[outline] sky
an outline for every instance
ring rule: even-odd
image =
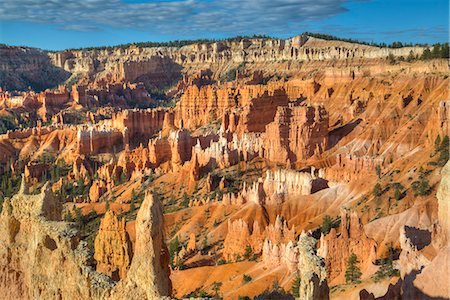
[[[383,42],[390,43],[394,41],[425,43],[447,42],[449,38],[449,0],[443,0],[107,0],[0,0],[0,43],[36,47],[49,50],[60,50],[70,48],[113,45],[135,42],[180,40],[205,38],[218,39],[240,35],[262,34],[282,38],[287,38],[306,32],[329,34],[344,38],[351,38],[371,42]]]

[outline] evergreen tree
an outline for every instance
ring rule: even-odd
[[[435,58],[440,58],[441,56],[441,45],[439,44],[435,44],[433,47],[432,53],[432,57]]]
[[[215,293],[214,298],[220,298],[219,294],[220,288],[221,290],[222,283],[220,282],[214,282],[212,288],[214,292]]]
[[[135,208],[135,201],[134,197],[132,197],[130,203],[129,211],[132,212],[134,212]]]
[[[327,235],[333,226],[332,218],[328,215],[325,215],[323,218],[323,224],[322,222],[321,232],[326,235],[326,233]]]
[[[168,251],[169,251],[170,263],[173,268],[174,266],[174,258],[175,256],[178,252],[181,246],[177,235],[169,244]]]
[[[244,259],[248,259],[250,258],[252,253],[252,249],[250,245],[246,245],[245,252],[243,256],[244,256]]]
[[[81,209],[79,207],[75,207],[75,212],[76,218],[75,220],[79,226],[82,226],[84,224],[84,220]]]
[[[353,253],[352,253],[349,258],[347,264],[347,268],[345,273],[346,283],[361,283],[360,279],[362,274],[359,267],[359,262],[357,256]]]
[[[393,264],[394,256],[394,250],[392,246],[393,245],[389,246],[389,250],[388,257],[380,260],[380,265],[379,269],[375,274],[374,279],[375,277],[375,281],[379,281],[381,279],[385,277],[399,276],[399,270],[395,269]]]
[[[411,62],[415,60],[415,57],[413,52],[412,49],[409,53],[409,54],[406,59],[407,62]]]
[[[382,189],[380,183],[377,183],[374,187],[373,192],[374,196],[378,197],[382,195]]]
[[[402,194],[400,190],[400,187],[396,186],[395,189],[394,196],[397,201],[401,199],[402,198]]]
[[[300,289],[301,279],[299,274],[297,272],[297,274],[292,284],[291,291],[293,296],[297,298],[301,297],[300,296]]]
[[[441,49],[441,53],[440,57],[443,58],[449,58],[450,54],[449,51],[450,53],[449,47],[449,43],[446,43],[442,45]]]
[[[428,60],[432,58],[432,54],[429,48],[426,48],[423,52],[421,58],[423,60]]]
[[[436,153],[440,152],[441,142],[441,138],[439,134],[438,134],[435,140],[435,151]]]
[[[381,178],[381,169],[380,165],[376,165],[375,169],[376,171],[376,175],[377,173],[378,178]]]
[[[449,159],[450,151],[450,141],[448,136],[446,135],[442,140],[439,150],[440,154],[438,163],[440,166],[444,166]]]

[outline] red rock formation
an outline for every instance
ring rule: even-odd
[[[116,145],[121,145],[124,139],[123,133],[113,128],[94,126],[83,126],[78,129],[77,136],[77,153],[87,155],[93,155],[104,152],[109,152],[112,148],[119,147]]]
[[[324,236],[322,234],[320,241],[320,247],[317,254],[325,258],[327,272],[328,276],[327,277],[330,282],[336,279],[336,282],[345,282],[343,275],[345,272],[349,256],[353,253],[358,257],[359,261],[364,262],[364,265],[360,268],[363,270],[375,261],[376,255],[376,242],[368,237],[365,233],[362,225],[356,212],[351,213],[349,217],[346,211],[342,211],[341,218],[341,223],[339,233],[333,227],[330,232],[330,233]]]
[[[326,150],[327,145],[328,125],[328,114],[323,106],[295,106],[291,105],[286,107],[279,107],[274,121],[267,125],[264,139],[265,153],[265,157],[271,161],[284,164],[288,161],[292,163],[300,162],[310,157],[315,154],[319,154]]]
[[[160,109],[139,110],[137,109],[129,110],[125,110],[117,113],[112,116],[112,120],[108,122],[112,128],[115,128],[120,131],[126,130],[126,138],[127,142],[145,142],[154,135],[154,134],[162,129],[166,113],[166,109]]]
[[[262,94],[254,98],[249,95],[243,94],[242,96],[244,104],[247,97],[251,99],[249,105],[244,107],[243,111],[239,117],[239,123],[236,130],[240,137],[243,133],[252,132],[264,132],[266,129],[266,125],[270,123],[274,120],[278,107],[287,105],[289,101],[285,90],[283,89],[267,90]],[[244,90],[241,92],[253,92],[253,90]]]
[[[240,219],[233,221],[232,222],[229,218],[228,223],[228,232],[224,242],[224,246],[223,255],[225,259],[229,261],[235,261],[238,257],[242,258],[245,252],[246,246],[249,245],[250,231],[247,224],[244,220]]]
[[[111,295],[112,299],[144,299],[158,299],[171,294],[172,287],[169,275],[170,275],[168,250],[164,242],[163,228],[164,228],[162,207],[158,200],[151,194],[147,193],[137,215],[136,222],[136,239],[133,258],[125,280],[121,280],[117,286],[113,290]]]
[[[107,211],[100,224],[99,230],[95,239],[95,249],[94,258],[97,262],[97,271],[106,274],[115,280],[123,279],[125,278],[131,261],[132,255],[131,243],[127,232],[125,228],[125,219],[119,219],[117,215],[112,211]]]
[[[342,154],[336,154],[336,164],[329,168],[319,169],[319,176],[324,178],[328,180],[340,182],[349,182],[360,179],[365,178],[372,177],[376,176],[376,168],[378,165],[381,169],[385,164],[385,159],[382,157],[377,157],[367,156],[359,157],[355,155],[349,154],[346,155]]]

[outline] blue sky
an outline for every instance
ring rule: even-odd
[[[424,43],[447,42],[449,37],[449,7],[448,0],[160,0],[156,1],[134,0],[0,0],[0,42],[12,45],[23,45],[55,50],[90,46],[115,45],[123,43],[147,41],[167,41],[176,39],[221,38],[242,35],[262,34],[286,38],[308,31],[316,32],[369,41],[389,43],[395,41]]]

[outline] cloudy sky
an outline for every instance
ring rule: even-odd
[[[290,37],[306,31],[323,33],[368,41],[389,43],[395,41],[427,43],[444,42],[448,40],[448,19],[449,7],[448,0],[108,0],[0,0],[0,42],[12,45],[23,45],[55,50],[80,47],[107,45],[144,41],[165,41],[177,39],[220,38],[242,35],[262,34],[279,37]]]

